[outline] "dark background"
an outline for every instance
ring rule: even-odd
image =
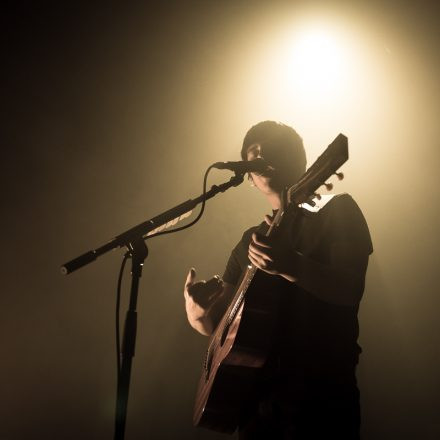
[[[439,9],[428,2],[171,2],[110,4],[19,2],[8,3],[2,10],[1,190],[3,252],[0,317],[1,364],[0,439],[112,439],[115,390],[114,310],[117,275],[123,251],[115,251],[66,278],[59,273],[59,265],[83,252],[98,246],[125,229],[201,192],[202,174],[210,163],[220,160],[238,160],[241,140],[248,127],[263,119],[278,119],[293,125],[304,138],[310,163],[341,130],[349,136],[351,159],[344,169],[348,177],[336,190],[351,192],[362,208],[369,223],[375,247],[360,313],[362,355],[358,376],[362,395],[363,439],[440,439],[438,288],[439,210],[438,206],[439,124]],[[215,439],[223,436],[191,427],[193,399],[206,340],[187,326],[181,289],[189,267],[194,265],[202,278],[221,273],[229,253],[244,228],[258,222],[269,207],[245,184],[209,202],[204,218],[192,229],[152,240],[140,290],[138,340],[133,370],[126,439]],[[261,83],[262,67],[268,68],[273,34],[307,7],[339,17],[362,34],[371,64],[356,86],[360,99],[342,113],[337,105],[305,107],[297,103],[279,105],[283,96],[275,77]],[[217,171],[213,180],[222,181],[230,175]]]

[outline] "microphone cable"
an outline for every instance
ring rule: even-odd
[[[122,280],[125,266],[128,259],[130,257],[129,252],[125,252],[120,269],[117,286],[117,291],[115,312],[116,326],[115,324],[116,332],[116,347],[117,369],[117,384],[119,387],[119,381],[121,370],[121,357],[120,314],[121,290]],[[210,165],[206,170],[203,181],[203,199],[201,208],[199,213],[195,219],[189,223],[180,227],[169,230],[162,231],[150,236],[143,236],[144,240],[159,236],[160,235],[168,234],[178,232],[192,226],[199,221],[203,214],[205,209],[206,201],[204,197],[206,194],[207,178],[209,173],[214,166]]]

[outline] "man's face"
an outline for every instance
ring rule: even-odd
[[[250,173],[252,180],[254,184],[259,190],[265,194],[269,194],[278,193],[282,188],[279,187],[279,183],[276,177],[276,173],[275,169],[271,166],[270,162],[268,166],[274,170],[264,174]],[[254,160],[258,158],[264,158],[262,154],[262,147],[260,143],[256,143],[251,145],[247,148],[246,157],[248,161]]]

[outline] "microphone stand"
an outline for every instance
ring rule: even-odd
[[[196,207],[200,203],[213,197],[220,192],[224,192],[231,187],[240,185],[244,179],[243,174],[238,173],[227,182],[219,185],[213,185],[209,191],[194,199],[190,199],[183,203],[174,207],[151,219],[139,224],[120,234],[109,242],[95,249],[91,250],[64,264],[61,268],[62,274],[68,274],[90,263],[105,253],[118,247],[126,247],[132,260],[132,277],[130,295],[129,308],[126,315],[121,356],[122,360],[117,380],[117,388],[115,421],[114,440],[124,440],[132,362],[135,352],[137,321],[137,302],[139,282],[144,262],[148,255],[148,249],[146,245],[144,236],[158,227],[172,221]]]
[[[120,371],[117,380],[117,390],[115,419],[114,436],[114,440],[124,439],[129,390],[131,373],[132,361],[135,354],[135,347],[137,328],[137,302],[139,282],[142,272],[144,262],[148,255],[148,249],[142,236],[128,245],[128,251],[132,261],[132,276],[129,306],[126,316],[125,322],[121,356],[122,360]]]

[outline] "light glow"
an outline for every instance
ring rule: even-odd
[[[364,43],[356,30],[337,20],[328,17],[324,18],[292,21],[272,39],[265,54],[265,62],[260,64],[259,75],[255,76],[253,90],[259,90],[258,99],[263,101],[268,114],[280,120],[289,121],[303,133],[307,133],[307,141],[313,145],[322,145],[326,139],[334,135],[334,127],[338,126],[340,131],[347,131],[354,121],[360,117],[364,120],[375,108],[374,98],[377,94],[376,74],[368,61]]]
[[[291,47],[286,51],[288,56],[285,80],[294,97],[310,101],[334,99],[341,94],[350,77],[350,65],[348,55],[348,49],[337,35],[329,30],[318,28],[309,28],[300,32],[287,44]]]
[[[303,36],[296,44],[292,52],[292,60],[291,65],[292,73],[292,77],[299,86],[310,88],[316,91],[321,91],[329,89],[336,83],[339,82],[344,72],[344,62],[343,53],[340,46],[337,45],[336,41],[324,33],[320,32],[311,32]]]

